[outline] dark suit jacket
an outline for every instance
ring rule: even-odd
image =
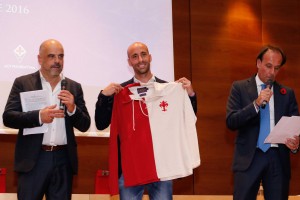
[[[98,101],[96,102],[95,117],[95,121],[97,129],[102,130],[106,128],[110,125],[111,121],[111,119],[114,96],[104,96],[101,92],[98,96]],[[195,114],[197,111],[197,100],[196,95],[192,97],[190,97],[190,98]],[[133,78],[121,84],[122,87],[125,87],[127,85],[134,83],[134,79]],[[156,82],[161,83],[165,83],[167,82],[156,77],[155,78]]]
[[[39,71],[15,79],[3,115],[3,122],[5,126],[12,128],[19,129],[15,150],[15,172],[29,172],[34,167],[40,153],[43,137],[43,133],[24,136],[23,131],[24,128],[31,128],[40,126],[39,121],[39,110],[26,112],[22,112],[20,97],[20,93],[23,92],[37,90],[41,90],[42,86]],[[71,116],[66,115],[65,120],[67,139],[67,146],[70,162],[72,166],[73,173],[76,174],[78,170],[77,145],[73,129],[74,127],[81,131],[87,131],[90,125],[90,118],[83,97],[83,92],[80,84],[66,77],[67,85],[66,89],[73,94],[76,106],[76,112]]]
[[[237,81],[233,83],[227,105],[227,112],[226,119],[227,127],[232,130],[238,130],[238,131],[235,143],[235,149],[233,163],[233,171],[242,171],[247,169],[251,164],[256,148],[259,133],[260,123],[260,115],[256,111],[254,107],[253,102],[258,96],[257,88],[255,78],[255,76],[245,80]],[[282,116],[298,116],[299,114],[297,102],[293,90],[274,81],[273,87],[275,118],[275,124],[279,121]],[[290,176],[290,150],[283,144],[279,144],[280,157],[282,162],[284,171],[289,178]],[[282,91],[286,91],[286,94],[283,94]]]

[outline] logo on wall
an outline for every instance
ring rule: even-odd
[[[22,45],[18,45],[14,50],[14,53],[19,63],[21,63],[26,54],[26,50],[25,49]]]
[[[159,106],[161,107],[162,111],[165,111],[163,112],[167,111],[168,104],[167,101],[164,101],[160,102]]]

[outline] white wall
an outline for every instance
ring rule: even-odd
[[[94,123],[94,115],[95,105],[99,91],[111,82],[124,82],[132,77],[132,72],[127,63],[127,47],[135,41],[140,41],[146,43],[152,56],[152,72],[157,76],[168,81],[174,80],[173,46],[172,23],[172,9],[171,0],[111,0],[107,1],[101,0],[85,0],[67,1],[55,0],[49,1],[19,0],[1,0],[0,5],[0,26],[1,30],[0,43],[0,87],[1,91],[0,104],[1,119],[0,124],[0,133],[6,133],[17,132],[6,129],[2,123],[2,115],[12,83],[16,77],[33,72],[39,69],[37,58],[39,45],[45,40],[51,38],[57,39],[63,44],[65,51],[64,75],[81,83],[83,87],[88,109],[92,119],[92,125],[89,131],[89,135],[101,135],[96,129]]]

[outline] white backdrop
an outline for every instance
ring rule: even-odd
[[[44,40],[52,38],[59,40],[63,44],[65,51],[64,75],[82,84],[87,105],[92,121],[91,129],[84,135],[95,136],[105,135],[107,131],[101,132],[95,129],[94,118],[95,103],[100,90],[111,82],[123,82],[131,78],[133,74],[127,62],[127,47],[135,41],[140,41],[146,43],[152,56],[151,70],[157,76],[168,81],[174,80],[173,46],[172,23],[172,0],[78,0],[74,1],[62,0],[41,1],[29,0],[0,0],[0,87],[1,91],[0,102],[1,121],[0,126],[0,133],[16,133],[16,131],[3,126],[2,115],[13,82],[16,77],[33,72],[39,69],[37,58],[39,46]],[[78,136],[82,134],[77,132]]]

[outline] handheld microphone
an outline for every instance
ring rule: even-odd
[[[271,89],[272,87],[273,81],[274,80],[270,79],[268,80],[267,80],[266,84],[266,88],[267,88]],[[261,106],[262,109],[266,109],[265,108],[268,102],[265,100],[264,100]]]
[[[65,79],[64,79],[62,80],[61,81],[61,90],[66,90],[66,87],[67,83]],[[64,110],[65,108],[65,106],[62,102],[62,100],[60,100],[59,108],[60,110]]]

